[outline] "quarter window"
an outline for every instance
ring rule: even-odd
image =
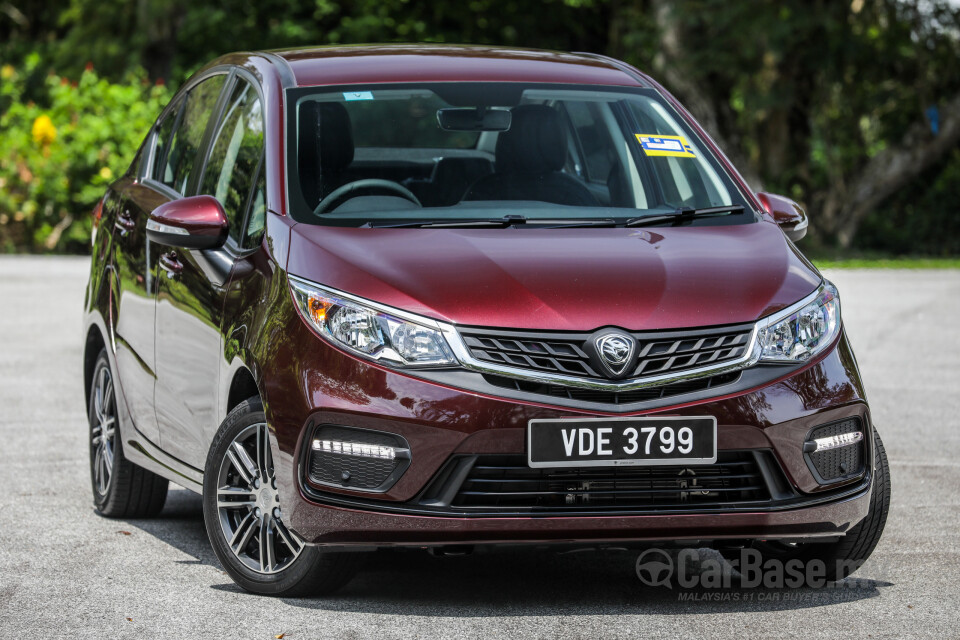
[[[262,238],[265,229],[266,207],[266,188],[265,171],[266,167],[261,163],[254,189],[251,195],[250,210],[249,217],[243,243],[244,248],[252,248],[256,246]]]
[[[172,184],[173,176],[168,160],[168,153],[173,132],[178,121],[183,101],[182,99],[177,99],[176,103],[168,112],[166,116],[157,126],[153,157],[153,165],[150,177],[155,180],[167,184]]]

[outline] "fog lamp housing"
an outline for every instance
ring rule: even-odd
[[[337,425],[319,425],[313,432],[306,451],[306,479],[311,485],[375,493],[388,491],[409,467],[411,456],[409,445],[403,437],[390,433]]]
[[[866,462],[865,447],[866,435],[859,418],[851,418],[814,428],[809,434],[803,446],[804,457],[817,482],[822,485],[833,484],[861,476],[864,472]]]

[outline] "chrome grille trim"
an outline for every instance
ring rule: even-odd
[[[627,391],[662,385],[686,380],[736,371],[752,366],[759,361],[761,350],[757,339],[758,325],[753,326],[746,344],[751,345],[740,358],[716,365],[711,365],[665,374],[637,377],[621,381],[606,380],[581,376],[564,375],[496,364],[479,360],[473,356],[454,324],[438,323],[456,357],[465,368],[483,373],[501,375],[539,383],[563,385],[588,389],[608,391]],[[698,330],[692,329],[692,334]]]

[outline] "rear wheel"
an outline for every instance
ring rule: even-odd
[[[829,582],[841,580],[860,568],[870,556],[878,543],[884,529],[889,509],[891,492],[890,473],[884,446],[878,433],[874,431],[875,472],[869,514],[837,542],[826,543],[789,544],[776,541],[756,541],[750,546],[761,553],[763,560],[774,559],[785,561],[796,558],[803,562],[820,561],[826,568],[825,580]],[[724,549],[720,552],[729,560],[739,558],[739,549]]]
[[[88,411],[91,479],[95,507],[103,516],[135,518],[155,515],[163,509],[168,489],[168,481],[161,477],[128,461],[123,454],[123,446],[119,428],[115,385],[105,348],[97,357],[92,379]]]
[[[361,559],[357,554],[323,552],[306,544],[286,526],[278,494],[268,429],[260,400],[255,398],[241,403],[227,416],[214,440],[205,466],[203,508],[207,532],[218,559],[237,584],[253,593],[278,596],[318,595],[334,591],[351,579]]]

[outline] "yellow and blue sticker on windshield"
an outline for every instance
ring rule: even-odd
[[[684,137],[680,136],[636,134],[636,137],[647,156],[660,157],[680,157],[695,158],[692,148]]]

